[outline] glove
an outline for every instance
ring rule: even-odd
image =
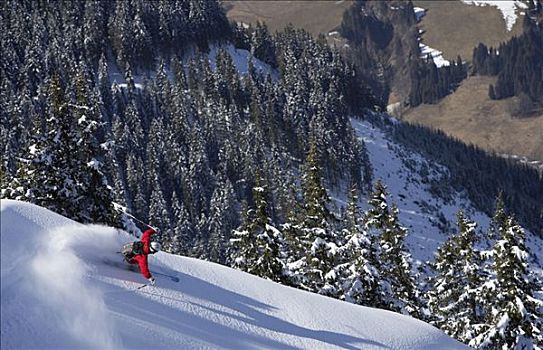
[[[151,285],[154,286],[155,284],[155,278],[153,277],[151,277],[148,279]]]

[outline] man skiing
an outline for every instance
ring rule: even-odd
[[[158,252],[161,248],[161,244],[157,242],[151,242],[151,236],[157,232],[151,228],[144,232],[142,237],[139,242],[130,243],[124,246],[122,252],[127,263],[132,264],[138,264],[141,272],[145,278],[146,278],[150,281],[151,285],[155,285],[155,278],[151,274],[148,267],[148,255]]]

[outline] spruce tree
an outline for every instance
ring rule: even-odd
[[[465,343],[469,342],[474,336],[478,325],[484,321],[483,298],[485,297],[482,287],[484,280],[481,264],[480,254],[474,246],[477,240],[477,235],[475,231],[476,224],[465,217],[461,210],[457,215],[458,229],[458,234],[448,239],[438,250],[437,257],[433,266],[437,274],[431,280],[431,289],[429,293],[429,308],[432,315],[436,318],[432,323],[453,337]]]
[[[542,289],[530,276],[528,266],[529,251],[524,241],[525,237],[524,230],[518,225],[513,217],[507,217],[498,227],[499,238],[493,249],[495,280],[486,283],[489,289],[488,294],[492,296],[492,301],[487,303],[487,326],[468,344],[481,349],[540,349],[543,342],[542,331],[543,327],[540,309],[543,303],[534,298],[535,292]],[[497,211],[496,216],[501,216]]]
[[[356,186],[351,187],[349,202],[344,220],[346,226],[343,231],[346,242],[339,250],[340,259],[344,262],[340,265],[338,283],[343,294],[340,298],[356,304],[374,307],[383,307],[384,296],[379,283],[381,279],[381,273],[377,256],[377,251],[375,245],[375,241],[364,228],[362,217],[358,203],[358,195]]]
[[[256,243],[259,253],[259,257],[255,264],[254,273],[259,276],[279,282],[283,280],[283,263],[281,259],[281,254],[284,247],[284,242],[282,234],[273,224],[270,216],[268,202],[269,194],[266,186],[260,182],[262,182],[259,175],[257,175],[256,186],[253,190],[253,194],[256,210],[255,215],[257,225],[264,225],[255,232]]]
[[[230,181],[221,175],[218,180],[210,202],[210,211],[208,227],[209,237],[208,248],[209,260],[221,263],[226,263],[226,250],[232,229],[237,225],[235,218],[236,202],[233,187]]]
[[[172,207],[171,227],[169,231],[170,235],[165,249],[173,254],[186,255],[190,253],[192,247],[191,240],[193,236],[193,230],[192,224],[190,221],[189,215],[178,195],[176,191],[174,191],[171,199]]]
[[[100,149],[94,134],[99,124],[94,106],[88,103],[85,81],[81,75],[76,82],[76,105],[65,98],[67,94],[58,75],[53,75],[48,87],[48,105],[45,129],[39,123],[35,125],[34,140],[19,168],[17,176],[11,186],[14,190],[9,196],[16,199],[26,200],[82,222],[112,222],[112,212],[111,193],[101,169],[100,161],[95,158]]]
[[[384,185],[378,180],[368,202],[370,207],[365,218],[365,228],[377,236],[379,248],[378,253],[382,275],[381,286],[385,296],[385,307],[390,310],[409,314],[415,317],[420,317],[418,292],[411,269],[411,259],[404,242],[407,230],[398,223],[398,208],[394,205],[390,209],[387,200],[387,193]]]
[[[113,194],[106,177],[104,167],[105,156],[104,148],[99,139],[104,133],[104,119],[93,91],[88,89],[91,84],[90,80],[82,69],[76,78],[75,87],[75,93],[76,105],[70,105],[77,121],[79,132],[79,138],[77,142],[80,161],[84,168],[78,171],[78,180],[81,187],[81,198],[79,211],[87,216],[88,222],[113,223],[114,219],[112,203],[113,199]]]
[[[244,271],[266,278],[276,281],[283,281],[283,263],[280,258],[280,254],[284,244],[281,232],[272,225],[270,217],[268,213],[267,196],[266,188],[261,183],[261,179],[258,172],[255,180],[256,185],[253,189],[253,195],[256,208],[247,210],[245,217],[245,221],[238,229],[233,232],[233,237],[231,241],[234,249],[232,259],[234,266]]]
[[[338,248],[337,240],[338,240],[334,219],[328,208],[329,198],[322,179],[319,152],[315,143],[312,139],[304,166],[302,180],[302,189],[304,208],[302,221],[299,226],[298,237],[306,252],[297,265],[296,273],[299,277],[300,287],[309,290],[320,293],[325,293],[326,275],[332,271],[336,263],[336,255]]]

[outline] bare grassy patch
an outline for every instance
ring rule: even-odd
[[[418,26],[425,31],[423,37],[424,43],[443,52],[443,56],[447,59],[455,59],[459,53],[464,60],[471,60],[473,48],[482,42],[489,46],[497,47],[501,42],[509,40],[514,35],[519,35],[522,30],[522,17],[518,18],[511,31],[506,30],[505,21],[500,10],[493,6],[474,6],[465,4],[460,1],[427,1],[415,0],[413,5],[427,9],[426,15]]]
[[[512,99],[506,99],[497,101],[491,100],[488,96],[488,85],[495,82],[495,78],[475,76],[465,80],[455,93],[444,98],[439,104],[431,105],[421,105],[408,111],[402,116],[404,120],[440,129],[449,135],[458,138],[462,141],[480,146],[484,149],[501,153],[520,155],[535,160],[543,161],[543,112],[530,118],[519,119],[511,118],[509,110]]]
[[[352,1],[322,1],[314,0],[312,1],[225,1],[224,6],[227,11],[227,17],[234,21],[254,24],[258,21],[266,23],[272,32],[283,29],[290,23],[295,27],[303,28],[316,36],[320,33],[326,34],[337,29],[341,23],[343,12],[351,6]]]

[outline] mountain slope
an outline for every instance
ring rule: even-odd
[[[409,122],[417,123],[442,130],[449,135],[460,139],[469,144],[475,144],[482,148],[491,152],[522,156],[534,160],[543,161],[543,143],[540,138],[543,133],[543,115],[519,119],[510,117],[509,106],[516,97],[500,100],[491,100],[488,96],[488,86],[496,81],[495,77],[477,76],[469,76],[454,93],[446,97],[437,104],[424,104],[411,109],[402,115],[402,119]]]
[[[158,286],[135,289],[145,281],[141,275],[116,266],[111,261],[121,260],[114,252],[124,242],[131,240],[128,235],[108,227],[80,225],[42,208],[22,202],[1,200],[1,265],[2,291],[1,345],[3,349],[18,348],[156,348],[243,349],[247,348],[318,349],[346,348],[351,349],[462,349],[466,348],[435,328],[417,320],[390,312],[358,306],[290,288],[212,263],[168,254],[161,252],[150,258],[151,269],[155,271]],[[178,283],[160,273],[179,277]]]
[[[409,150],[403,145],[396,143],[377,123],[353,118],[351,123],[359,138],[363,140],[367,148],[375,180],[381,179],[387,186],[390,194],[390,200],[396,203],[400,211],[399,216],[400,221],[409,231],[407,239],[411,254],[419,266],[424,265],[424,261],[432,261],[435,253],[452,232],[456,232],[456,212],[461,209],[473,220],[478,223],[478,229],[483,232],[489,229],[490,217],[477,209],[464,193],[451,189],[447,200],[436,194],[433,185],[442,183],[449,172],[448,168],[440,164],[433,163],[420,154]],[[543,261],[543,240],[528,230],[526,239],[532,255],[532,271],[541,275],[541,265],[539,261]],[[481,242],[482,246],[489,242]]]
[[[481,42],[494,47],[514,36],[522,33],[522,18],[517,18],[511,30],[507,30],[504,14],[495,6],[471,6],[473,2],[465,1],[446,1],[424,0],[422,1],[414,1],[414,5],[426,9],[426,13],[419,24],[419,28],[424,30],[423,39],[426,44],[443,52],[446,59],[456,59],[458,54],[465,60],[471,60],[473,49]]]

